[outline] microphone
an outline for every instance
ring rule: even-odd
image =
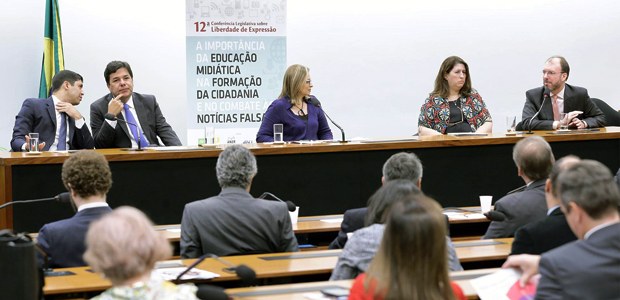
[[[323,110],[320,101],[314,96],[308,96],[310,97],[305,100],[309,103],[319,108],[323,111],[325,115],[331,122],[333,124],[341,131],[342,138],[341,143],[347,143],[346,139],[345,138],[345,133],[341,126],[340,126],[332,120],[325,110]]]
[[[499,221],[497,222],[505,221],[507,217],[506,216],[504,213],[497,211],[493,210],[482,214],[491,221]]]
[[[229,296],[225,293],[224,288],[216,286],[211,285],[201,284],[202,285],[197,285],[198,291],[197,289],[196,295],[198,299],[209,300],[228,300]]]
[[[0,205],[0,209],[1,209],[7,206],[15,204],[28,203],[38,202],[49,201],[56,201],[62,203],[70,203],[71,201],[71,197],[69,192],[63,192],[65,193],[61,193],[54,197],[29,200],[17,200],[5,203],[5,204]]]
[[[136,127],[137,135],[138,133],[138,138],[136,142],[138,146],[137,152],[138,151],[143,151],[142,147],[141,146],[141,129],[134,123],[126,121],[127,120],[117,118],[117,117],[110,113],[106,113],[104,116],[105,119],[112,121],[120,121],[125,123],[129,125],[132,125]]]
[[[274,200],[282,202],[286,204],[288,209],[290,212],[294,212],[296,209],[296,204],[291,201],[285,201],[279,198],[273,194],[268,192],[264,192],[261,196],[257,197],[260,199],[270,200]],[[267,196],[274,198],[275,199],[266,199]]]
[[[246,286],[254,285],[256,278],[256,274],[254,270],[247,266],[243,264],[236,266],[214,254],[206,253],[199,257],[195,262],[190,265],[173,280],[174,283],[178,283],[181,281],[181,277],[207,258],[213,258],[219,262],[229,267],[223,269],[225,271],[230,272],[234,272],[240,279],[243,285]]]
[[[528,127],[528,132],[525,133],[528,134],[532,134],[532,124],[531,124],[534,118],[538,116],[538,115],[541,111],[547,98],[549,98],[549,90],[545,87],[543,91],[543,100],[539,109],[529,120]]]

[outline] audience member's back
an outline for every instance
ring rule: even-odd
[[[207,253],[219,255],[230,255],[273,252],[297,251],[298,245],[292,230],[292,226],[286,203],[256,199],[249,194],[252,181],[257,172],[256,159],[250,151],[241,145],[233,145],[227,147],[218,158],[216,168],[217,179],[222,189],[219,195],[203,200],[193,202],[186,205],[183,214],[181,226],[181,256],[187,258],[198,257]]]

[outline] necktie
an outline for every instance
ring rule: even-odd
[[[559,107],[557,101],[558,96],[557,95],[553,95],[552,98],[552,102],[554,119],[555,121],[559,121],[560,119],[560,114]]]
[[[125,102],[124,107],[125,116],[127,120],[127,124],[130,129],[135,140],[138,142],[138,128],[133,124],[137,124],[136,120],[131,112],[128,105]],[[140,139],[139,143],[140,143],[141,147],[145,147],[149,145],[144,135],[140,128]]]
[[[68,150],[66,149],[67,143],[67,121],[66,117],[67,117],[66,113],[62,112],[60,114],[61,118],[59,126],[59,136],[58,141],[57,150]]]

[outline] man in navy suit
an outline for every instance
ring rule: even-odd
[[[91,104],[91,124],[96,148],[122,148],[137,147],[139,141],[142,147],[154,145],[159,146],[158,136],[165,146],[178,146],[182,145],[174,130],[166,121],[154,96],[133,92],[133,73],[129,64],[121,61],[112,61],[105,67],[104,76],[110,93],[97,100]],[[122,120],[121,122],[114,120],[107,119],[106,115]]]
[[[572,230],[579,240],[564,245],[544,253],[540,256],[524,254],[509,257],[503,267],[514,267],[522,270],[521,284],[525,284],[534,274],[541,273],[536,292],[536,299],[618,299],[620,294],[620,215],[618,208],[620,201],[620,192],[609,169],[599,162],[591,160],[582,160],[560,174],[558,178],[558,188],[561,201],[561,207]]]
[[[68,70],[64,70],[57,73],[52,79],[52,96],[46,99],[29,98],[24,101],[20,110],[16,117],[11,144],[12,151],[29,151],[29,133],[39,133],[40,144],[39,149],[48,150],[92,149],[94,145],[93,139],[84,119],[75,106],[81,102],[83,95],[83,79],[81,75]]]
[[[78,211],[73,217],[44,225],[39,232],[37,239],[37,243],[46,254],[49,260],[49,267],[73,267],[86,265],[82,257],[85,250],[85,237],[90,223],[111,210],[106,201],[106,195],[112,184],[111,172],[107,161],[103,155],[93,151],[79,151],[68,158],[63,164],[61,176],[63,183],[71,195],[72,201]]]
[[[541,254],[562,245],[577,239],[567,223],[564,213],[560,210],[560,202],[557,184],[557,180],[560,173],[580,161],[578,157],[570,155],[560,159],[555,163],[547,180],[545,186],[545,196],[548,209],[546,218],[526,225],[517,230],[513,241],[511,254]]]
[[[567,113],[567,117],[569,122],[569,127],[578,129],[589,128],[602,127],[606,125],[606,121],[603,113],[593,102],[590,98],[586,89],[581,87],[574,86],[566,84],[570,71],[569,65],[565,58],[561,56],[553,56],[547,60],[543,69],[543,86],[526,91],[526,100],[522,114],[522,120],[517,126],[517,130],[552,130],[559,129],[560,113]]]

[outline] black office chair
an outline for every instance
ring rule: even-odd
[[[605,102],[602,100],[595,98],[591,98],[591,99],[596,106],[602,111],[605,116],[606,120],[606,126],[620,126],[620,112],[619,112],[610,106]]]

